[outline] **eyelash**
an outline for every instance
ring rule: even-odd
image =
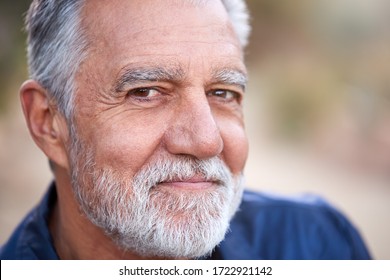
[[[150,88],[147,87],[143,88],[136,88],[131,90],[127,92],[127,96],[130,96],[138,100],[138,101],[145,102],[151,102],[153,97],[143,96],[138,96],[135,94],[140,93],[144,93],[146,92],[148,94],[153,90],[160,93],[161,95],[161,91],[158,89],[152,87]]]
[[[207,94],[207,96],[212,96],[212,94],[219,93],[219,94],[214,95],[217,97],[221,97],[221,95],[225,95],[230,94],[233,96],[230,98],[222,98],[224,102],[230,102],[234,100],[235,100],[238,102],[242,101],[240,100],[242,99],[240,94],[234,91],[230,90],[217,89],[215,90],[209,91]]]
[[[215,97],[220,98],[219,102],[220,101],[228,103],[234,101],[234,100],[240,103],[242,98],[241,94],[231,90],[217,89],[216,90],[212,90],[207,92],[206,95],[209,97]],[[153,87],[147,88],[149,87],[146,87],[142,88],[136,88],[131,90],[127,92],[127,95],[130,96],[140,102],[150,102],[159,97],[138,96],[135,94],[142,93],[146,93],[148,96],[150,93],[150,91],[155,91],[162,95],[161,90]],[[231,98],[222,97],[227,95],[229,95],[227,94],[231,94]]]

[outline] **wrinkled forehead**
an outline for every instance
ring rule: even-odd
[[[161,1],[149,0],[114,0],[110,1],[90,1],[84,10],[85,26],[89,49],[88,56],[81,67],[80,72],[86,74],[75,78],[79,81],[90,85],[92,80],[102,88],[116,87],[114,80],[126,69],[130,68],[139,71],[145,67],[161,69],[171,69],[173,65],[182,70],[186,79],[181,79],[182,84],[206,84],[215,77],[215,72],[228,72],[246,73],[241,45],[231,23],[225,7],[219,0],[204,1],[168,0]],[[97,4],[92,6],[92,2]]]
[[[228,35],[236,37],[233,30],[229,17],[225,8],[220,0],[166,0],[162,1],[148,0],[114,0],[110,1],[87,1],[83,11],[83,24],[91,40],[102,40],[106,37],[107,40],[116,40],[131,39],[135,40],[146,33],[152,39],[157,36],[175,32],[180,33],[191,32],[196,29],[199,31],[206,31],[212,29],[216,36],[221,35]],[[116,36],[125,35],[131,38],[113,38]]]

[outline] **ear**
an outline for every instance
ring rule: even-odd
[[[28,80],[21,86],[20,93],[21,102],[24,114],[29,131],[33,139],[38,146],[46,155],[49,159],[57,165],[69,170],[69,161],[68,161],[66,145],[69,136],[68,131],[64,117],[58,112],[55,106],[51,106],[50,99],[45,89],[40,84],[33,80]]]

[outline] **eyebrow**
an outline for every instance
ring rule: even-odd
[[[125,69],[118,79],[116,80],[114,88],[117,93],[123,91],[126,86],[144,82],[169,81],[173,81],[178,82],[183,80],[185,75],[184,71],[179,67],[140,67],[136,68],[131,68]]]
[[[217,69],[213,71],[213,82],[238,86],[245,90],[248,80],[247,74],[244,72],[239,70],[227,68],[223,68],[225,69]]]
[[[178,66],[170,67],[145,67],[129,68],[125,69],[116,81],[114,86],[115,92],[122,92],[127,86],[145,82],[167,81],[171,81],[179,83],[184,80],[186,76],[185,72],[182,68]],[[237,86],[245,90],[247,83],[248,78],[245,72],[231,68],[225,68],[219,69],[220,68],[212,70],[212,82]]]

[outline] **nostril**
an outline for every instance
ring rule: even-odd
[[[175,111],[170,120],[169,127],[164,136],[164,143],[168,151],[173,154],[189,155],[201,159],[205,159],[219,155],[223,149],[223,143],[221,134],[214,115],[211,109],[208,99],[203,90],[188,90],[183,94],[178,107],[176,107]]]

